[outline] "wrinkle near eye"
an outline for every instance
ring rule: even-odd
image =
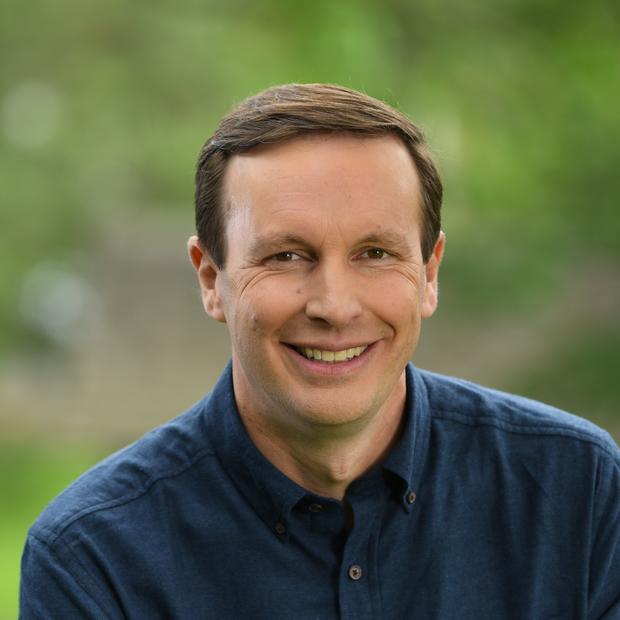
[[[394,265],[394,272],[402,276],[406,279],[412,284],[416,287],[418,287],[423,279],[419,264],[404,265]]]
[[[237,278],[234,284],[241,298],[245,292],[245,291],[252,288],[270,276],[279,275],[281,272],[269,270],[269,269],[264,268],[256,273],[251,273],[244,277]],[[258,268],[255,267],[247,269],[252,269],[256,270]]]

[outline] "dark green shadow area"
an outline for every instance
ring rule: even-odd
[[[584,333],[555,350],[552,360],[540,360],[540,364],[527,370],[521,377],[515,380],[514,391],[551,404],[592,420],[610,432],[618,443],[620,439],[620,421],[613,415],[617,401],[617,388],[620,375],[620,331],[601,330]]]

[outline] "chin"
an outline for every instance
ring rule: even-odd
[[[356,421],[361,423],[369,418],[372,410],[371,403],[332,401],[328,401],[319,403],[315,402],[311,403],[292,403],[290,408],[294,411],[298,411],[298,417],[304,420],[311,425],[329,427],[336,427],[354,424]]]

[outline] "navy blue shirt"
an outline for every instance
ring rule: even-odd
[[[550,619],[620,618],[620,482],[618,449],[608,435],[588,422],[534,402],[407,367],[406,423],[402,435],[384,462],[350,485],[343,503],[311,494],[290,480],[266,460],[249,439],[236,409],[229,366],[210,395],[191,409],[90,470],[51,503],[29,532],[22,563],[21,617],[53,619],[335,619]]]

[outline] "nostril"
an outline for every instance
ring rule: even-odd
[[[344,297],[340,295],[336,297],[327,297],[310,299],[306,304],[305,313],[308,318],[315,320],[319,320],[332,327],[341,327],[346,325],[361,315],[362,309],[361,305],[357,299],[353,297]]]

